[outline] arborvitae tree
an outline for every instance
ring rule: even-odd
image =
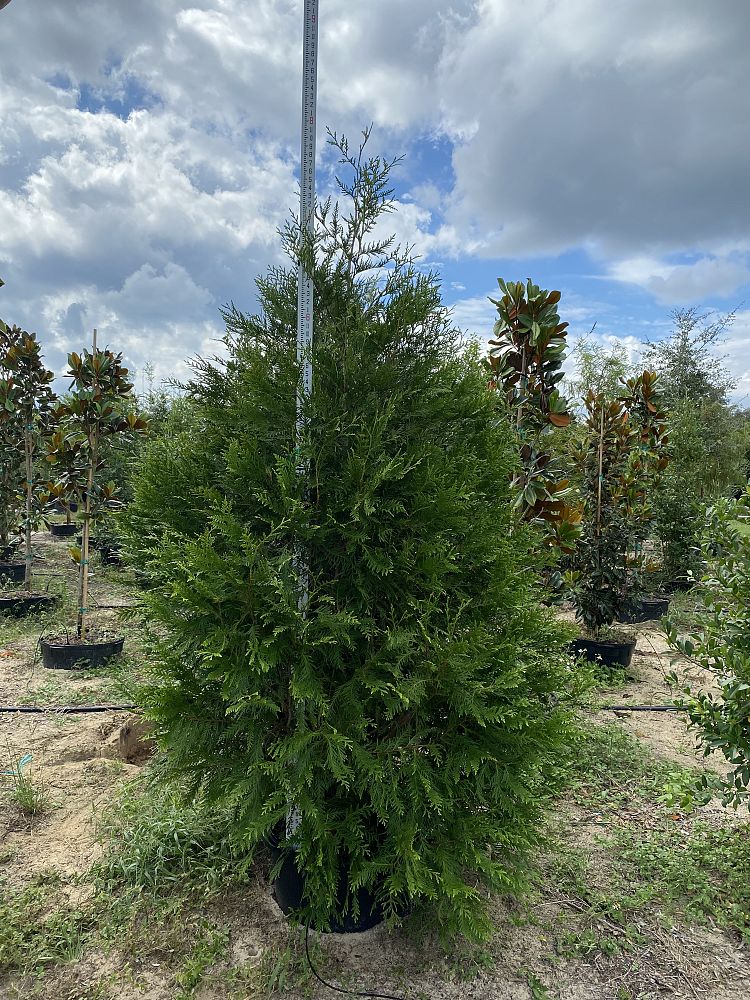
[[[149,445],[126,522],[131,557],[151,578],[147,604],[166,635],[143,701],[157,725],[171,771],[233,809],[235,834],[249,846],[276,829],[284,843],[285,815],[293,803],[302,816],[293,838],[310,897],[307,914],[317,926],[331,919],[342,857],[350,864],[352,886],[374,886],[388,914],[407,904],[431,903],[443,928],[476,936],[488,930],[483,883],[505,891],[518,887],[539,834],[545,797],[569,731],[568,715],[556,698],[570,682],[565,629],[540,605],[534,528],[515,523],[511,485],[518,458],[513,428],[499,414],[476,351],[464,350],[443,306],[437,282],[390,240],[375,240],[372,227],[391,206],[387,162],[348,151],[346,140],[332,137],[354,182],[341,185],[348,208],[325,204],[318,210],[315,246],[302,249],[295,223],[283,233],[289,255],[314,254],[315,310],[313,397],[305,402],[310,431],[295,454],[297,268],[273,268],[258,283],[260,313],[248,317],[232,306],[225,311],[227,358],[196,361],[188,388],[195,425]],[[298,553],[310,563],[310,596],[306,614],[298,608]],[[309,462],[309,487],[294,471],[301,457]]]

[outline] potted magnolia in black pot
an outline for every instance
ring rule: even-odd
[[[0,611],[16,614],[49,607],[57,600],[54,595],[34,590],[32,532],[43,520],[41,483],[37,473],[39,449],[48,420],[54,395],[50,387],[55,375],[44,366],[36,334],[31,334],[15,326],[9,327],[0,320],[0,433],[8,462],[3,471],[2,496],[6,536],[2,541],[5,553],[11,555],[11,561],[0,564],[0,576],[7,582],[23,584],[23,590],[4,590],[0,595]],[[14,529],[21,534],[20,545],[8,545],[8,520],[15,521]]]
[[[627,579],[624,602],[617,615],[618,622],[636,624],[661,618],[668,611],[669,597],[653,587],[655,565],[653,555],[656,520],[653,500],[669,462],[669,438],[667,434],[667,414],[663,406],[658,377],[655,372],[645,371],[638,376],[624,380],[622,400],[627,410],[630,429],[630,440],[625,468],[621,474],[620,505],[627,528],[628,547],[626,554]]]
[[[63,402],[54,411],[59,430],[48,440],[48,461],[59,470],[56,486],[58,494],[77,501],[82,522],[82,539],[80,547],[71,547],[70,553],[78,567],[78,609],[74,634],[67,632],[47,636],[40,641],[45,667],[64,669],[98,665],[123,651],[124,638],[95,628],[91,623],[89,601],[91,526],[118,505],[115,486],[104,480],[106,470],[101,457],[101,442],[115,435],[131,437],[144,432],[147,423],[133,412],[132,399],[133,384],[128,380],[128,369],[122,366],[122,354],[97,349],[95,330],[93,349],[71,354],[68,359],[71,387]]]
[[[65,488],[58,483],[50,484],[48,496],[51,509],[65,515],[65,522],[51,522],[49,528],[51,535],[57,538],[72,538],[81,530],[81,526],[73,519],[73,514],[78,506],[67,501]]]
[[[630,624],[649,620],[666,612],[663,600],[643,591],[648,564],[647,543],[653,517],[650,501],[653,489],[667,463],[665,421],[655,373],[647,371],[623,382],[623,391],[617,399],[608,399],[604,393],[590,391],[586,400],[586,434],[578,449],[577,456],[585,500],[584,531],[573,560],[575,584],[573,594],[578,620],[586,627],[586,635],[575,641],[574,650],[606,665],[628,667],[636,642],[630,633],[612,629],[615,623]]]
[[[573,643],[573,652],[606,666],[628,668],[636,642],[632,633],[611,630],[624,603],[628,580],[627,557],[630,528],[624,515],[623,482],[633,432],[622,399],[608,399],[604,394],[591,390],[586,397],[586,436],[576,451],[584,502],[584,514],[581,534],[570,562],[574,583],[571,594],[576,610],[576,616],[586,632]]]

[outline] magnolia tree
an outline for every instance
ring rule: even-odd
[[[521,468],[513,478],[517,494],[515,502],[524,518],[543,526],[547,542],[564,553],[571,553],[580,532],[581,511],[570,501],[574,492],[557,458],[545,446],[545,438],[556,428],[567,427],[571,421],[567,400],[560,394],[559,386],[564,377],[562,367],[566,351],[567,322],[560,322],[557,306],[561,296],[559,291],[548,292],[529,282],[525,285],[497,279],[503,295],[499,300],[492,299],[499,313],[490,347],[488,362],[492,375],[489,386],[503,393],[511,419],[519,438]]]
[[[613,623],[629,598],[635,597],[640,578],[632,569],[640,565],[643,555],[642,546],[652,520],[650,495],[666,463],[665,417],[658,392],[656,375],[648,371],[635,378],[626,380],[622,394],[616,399],[590,389],[585,400],[585,437],[577,446],[575,456],[581,478],[585,514],[580,542],[571,561],[575,574],[574,596],[579,618],[592,634],[597,635],[601,628]]]
[[[22,436],[19,430],[18,423],[11,415],[10,419],[0,420],[0,560],[9,556],[13,551],[22,527],[24,504],[24,487],[25,481],[24,464],[19,443]],[[6,398],[8,392],[7,379],[0,377],[0,399]],[[0,339],[4,336],[0,330]]]
[[[106,466],[101,456],[102,443],[116,435],[122,438],[131,438],[146,431],[146,422],[133,411],[132,398],[133,385],[128,378],[128,369],[122,366],[122,355],[96,348],[96,333],[93,350],[70,354],[68,359],[69,375],[73,380],[67,395],[53,413],[59,429],[48,440],[47,458],[57,469],[57,493],[78,501],[82,525],[82,543],[80,548],[72,547],[71,553],[79,568],[77,635],[82,642],[86,640],[88,627],[88,571],[92,523],[117,505],[117,490],[114,484],[103,480]]]
[[[33,589],[31,536],[33,528],[39,521],[42,511],[42,483],[35,478],[36,459],[55,396],[50,388],[55,376],[43,364],[40,346],[34,334],[3,324],[0,328],[0,368],[5,374],[0,381],[0,422],[5,426],[4,437],[10,451],[14,438],[19,452],[22,456],[22,492],[24,507],[25,570],[24,585],[28,593]]]
[[[20,416],[11,399],[11,387],[8,374],[0,367],[0,400],[4,400],[3,411],[0,415],[0,559],[11,554],[16,535],[20,533],[23,514],[24,478],[22,453],[19,445],[22,435],[20,427]],[[0,319],[0,365],[3,357],[11,342],[9,327]],[[0,288],[4,284],[0,278]]]

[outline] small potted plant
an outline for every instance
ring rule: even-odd
[[[84,665],[97,666],[123,650],[124,638],[94,630],[90,624],[89,593],[89,563],[91,548],[91,526],[118,505],[115,485],[104,481],[105,466],[101,456],[101,442],[116,435],[132,437],[145,431],[146,421],[133,412],[129,404],[133,387],[128,378],[128,369],[122,366],[122,354],[97,349],[95,330],[93,348],[80,354],[73,353],[68,357],[69,372],[72,382],[68,395],[54,412],[59,431],[48,440],[48,461],[59,469],[57,484],[62,495],[76,498],[82,523],[82,546],[70,548],[71,554],[78,567],[78,609],[74,639],[68,634],[47,636],[40,642],[45,667],[67,669]]]
[[[20,497],[22,504],[24,559],[10,564],[11,572],[4,574],[14,582],[23,583],[23,592],[7,591],[0,595],[0,610],[18,614],[52,604],[56,598],[50,594],[33,592],[33,577],[32,532],[42,519],[41,485],[36,476],[36,458],[54,397],[51,386],[54,376],[43,364],[40,346],[35,336],[15,326],[9,327],[0,321],[0,425],[8,451],[12,454],[14,445],[20,460]],[[12,461],[8,474],[10,491],[18,484],[19,470]]]
[[[54,456],[56,478],[46,482],[46,491],[43,499],[46,510],[65,514],[65,521],[61,523],[50,523],[49,528],[53,537],[68,539],[74,538],[81,530],[81,525],[74,520],[72,515],[78,508],[75,498],[86,485],[86,470],[78,465],[81,457],[77,451],[65,446],[65,433],[56,425],[46,441],[48,461]]]

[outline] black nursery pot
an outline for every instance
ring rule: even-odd
[[[678,578],[671,581],[666,585],[666,589],[667,589],[673,592],[685,592],[689,591],[694,587],[696,582],[695,579],[689,579],[685,577],[683,578]]]
[[[0,562],[0,580],[8,580],[14,583],[23,583],[25,575],[25,563],[21,562],[3,562]]]
[[[11,543],[6,546],[0,546],[0,562],[12,561],[18,549],[18,543]]]
[[[121,552],[118,548],[111,546],[103,545],[98,548],[101,562],[104,565],[119,566],[123,566]]]
[[[656,620],[667,614],[669,606],[669,597],[652,597],[633,602],[626,606],[616,619],[621,623],[633,624]]]
[[[626,668],[630,665],[636,642],[635,640],[625,641],[600,641],[578,638],[570,645],[575,656],[583,655],[591,662],[610,667]]]
[[[78,531],[78,525],[74,524],[50,524],[50,530],[51,534],[56,537],[62,537],[69,538],[74,536]]]
[[[0,594],[0,612],[18,617],[37,611],[49,610],[57,601],[57,597],[53,595],[14,593],[16,594]]]
[[[122,652],[124,644],[124,637],[101,642],[53,642],[43,639],[41,641],[42,658],[44,667],[51,669],[88,669],[102,665],[108,660]]]
[[[285,914],[298,910],[305,904],[305,877],[296,864],[296,852],[292,850],[284,851],[278,846],[279,842],[278,837],[271,837],[269,844],[274,865],[284,854],[284,859],[277,877],[273,883],[273,894],[279,906]],[[331,923],[329,931],[333,933],[354,933],[366,931],[382,922],[384,918],[383,911],[372,892],[364,888],[359,888],[355,893],[359,909],[357,921],[349,914],[334,919]],[[347,861],[341,860],[337,893],[337,912],[343,914],[346,902],[349,877],[349,867]]]

